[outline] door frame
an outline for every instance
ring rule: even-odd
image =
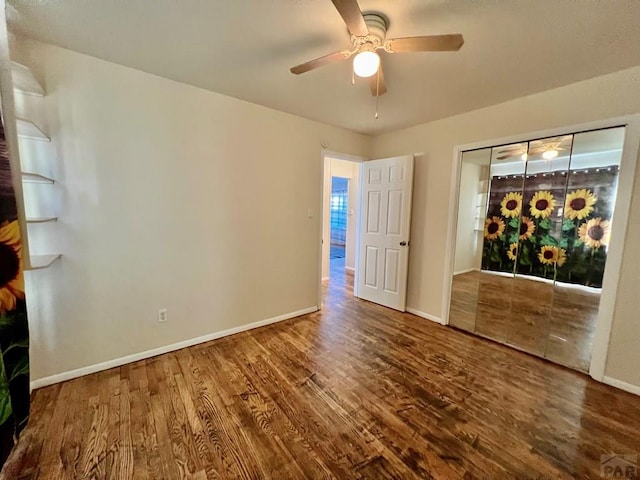
[[[358,156],[334,151],[322,148],[320,158],[320,204],[318,210],[319,237],[318,244],[318,282],[317,286],[318,296],[317,304],[319,309],[322,309],[322,269],[323,237],[324,217],[326,204],[325,191],[325,162],[330,158],[357,163],[359,171],[357,187],[358,198],[359,198],[361,175],[361,164],[368,159]],[[355,260],[355,270],[354,275],[358,274],[359,247],[358,246],[360,230],[359,219],[360,202],[358,200],[355,213],[356,217]],[[350,181],[350,189],[355,182]]]
[[[620,169],[614,214],[612,224],[611,240],[609,244],[598,315],[596,321],[589,375],[597,381],[605,381],[605,370],[621,268],[634,185],[640,147],[640,114],[634,114],[544,130],[526,133],[455,146],[453,154],[447,235],[448,240],[446,245],[442,305],[442,323],[448,326],[449,320],[452,279],[454,268],[458,213],[459,183],[463,151],[486,148],[504,144],[516,143],[535,138],[542,138],[622,126],[626,126]]]

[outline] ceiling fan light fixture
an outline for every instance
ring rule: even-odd
[[[366,78],[373,76],[378,71],[380,64],[380,57],[375,51],[375,47],[371,44],[366,43],[361,47],[361,51],[354,57],[353,66],[354,73],[359,77]]]
[[[558,151],[554,149],[550,150],[548,150],[542,153],[542,157],[546,160],[551,160],[557,157],[558,155]]]

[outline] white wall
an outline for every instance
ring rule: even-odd
[[[62,252],[64,258],[48,270],[28,273],[27,295],[31,333],[32,380],[304,309],[317,305],[318,259],[320,234],[317,216],[321,210],[321,152],[323,143],[333,150],[367,156],[370,138],[51,46],[27,41],[14,47],[15,59],[32,67],[45,86],[48,96],[24,100],[21,113],[37,119],[53,139],[51,144],[29,144],[32,159],[58,180],[56,205],[61,220],[42,235],[33,234],[36,249]],[[158,324],[157,309],[167,306],[169,322]],[[313,208],[314,218],[307,218],[307,208]]]
[[[582,123],[612,117],[640,112],[640,66],[479,110],[406,129],[374,138],[372,154],[374,158],[421,152],[416,159],[415,172],[410,267],[407,305],[436,317],[441,316],[445,254],[447,239],[447,217],[453,213],[449,208],[453,151],[455,146],[513,135]],[[618,293],[606,375],[633,385],[640,386],[640,324],[636,312],[640,311],[640,298],[637,294],[638,268],[640,253],[634,241],[627,241],[620,281],[622,286]],[[627,240],[640,233],[640,182],[637,178]]]
[[[322,279],[329,278],[330,237],[330,213],[331,179],[333,176],[345,178],[349,178],[348,203],[348,210],[354,213],[348,213],[347,220],[347,236],[345,250],[345,268],[355,269],[356,242],[358,189],[360,162],[343,160],[326,156],[324,162],[324,173],[323,238],[327,240],[323,243],[322,264]]]

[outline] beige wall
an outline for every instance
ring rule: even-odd
[[[51,46],[28,42],[14,48],[15,58],[32,67],[49,92],[45,98],[24,99],[20,114],[37,119],[52,138],[52,144],[26,144],[33,161],[60,181],[54,188],[59,224],[39,226],[32,236],[40,251],[61,252],[65,257],[50,269],[30,273],[26,281],[31,331],[32,380],[312,307],[317,305],[322,143],[332,150],[367,156],[370,138]],[[158,308],[168,307],[168,323],[157,323]],[[313,209],[313,218],[307,218],[307,208]]]
[[[558,127],[640,112],[640,66],[479,110],[384,135],[374,138],[372,156],[378,158],[422,151],[416,158],[415,172],[410,265],[409,269],[408,306],[436,317],[441,317],[448,216],[452,214],[449,208],[449,200],[454,146]],[[639,252],[633,241],[627,243],[624,254],[624,267],[621,273],[621,285],[616,306],[606,374],[629,384],[640,386],[640,323],[635,312],[640,311],[640,298],[637,294]],[[629,235],[638,234],[640,217],[640,186],[637,181]]]

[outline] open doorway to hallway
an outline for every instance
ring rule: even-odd
[[[347,178],[332,176],[331,183],[330,214],[330,261],[332,265],[345,265],[347,232],[347,226],[349,213],[348,196],[350,180]]]
[[[322,279],[324,283],[335,280],[340,283],[344,282],[345,275],[354,276],[356,265],[356,247],[359,192],[359,180],[360,162],[331,156],[325,156],[323,162],[324,173],[323,182],[323,223],[322,236],[323,240],[322,257]]]

